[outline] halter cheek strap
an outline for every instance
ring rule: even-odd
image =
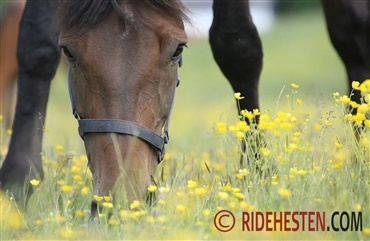
[[[172,103],[168,119],[164,127],[164,132],[162,136],[157,134],[151,130],[143,126],[133,122],[125,120],[111,119],[81,119],[76,110],[75,103],[71,86],[71,81],[69,76],[68,79],[68,86],[71,104],[74,117],[78,120],[79,125],[78,130],[82,140],[87,133],[114,133],[130,135],[137,137],[145,141],[157,149],[158,151],[159,162],[164,159],[165,151],[165,144],[167,144],[169,140],[169,136],[168,132],[169,128],[169,121],[171,117],[174,101]],[[180,58],[179,63],[179,67],[183,66],[182,65],[182,58]],[[179,79],[177,76],[177,83],[176,88],[179,84]]]

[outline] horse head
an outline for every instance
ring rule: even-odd
[[[123,188],[129,201],[145,197],[147,188],[156,169],[157,164],[164,154],[164,144],[167,140],[167,125],[173,103],[176,86],[178,81],[177,72],[178,66],[181,62],[181,54],[187,40],[183,22],[184,18],[184,7],[180,1],[151,0],[135,1],[98,0],[71,1],[67,0],[61,2],[58,19],[59,43],[67,59],[69,66],[69,80],[71,99],[75,117],[78,118],[80,134],[83,138],[94,183],[94,194],[99,195],[117,194],[115,190]]]

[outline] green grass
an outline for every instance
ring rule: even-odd
[[[367,240],[370,234],[370,196],[368,142],[370,130],[366,129],[358,144],[355,139],[349,123],[343,120],[344,113],[341,103],[336,104],[331,96],[333,92],[346,93],[346,81],[343,67],[329,42],[322,16],[318,13],[306,13],[298,16],[292,15],[280,19],[272,31],[262,36],[265,56],[260,88],[261,113],[264,115],[260,132],[251,132],[245,141],[263,148],[261,160],[249,162],[245,170],[239,165],[240,143],[235,137],[237,132],[217,128],[225,124],[227,128],[237,123],[237,109],[231,88],[213,61],[209,45],[206,41],[190,41],[184,56],[184,65],[180,71],[181,83],[177,91],[170,132],[171,138],[166,158],[159,166],[155,179],[159,188],[154,192],[159,202],[152,208],[142,204],[132,207],[128,204],[111,208],[112,217],[107,217],[107,207],[101,211],[100,225],[88,227],[89,205],[92,198],[91,174],[87,169],[86,157],[83,153],[83,143],[77,133],[77,125],[71,113],[65,72],[61,69],[53,84],[50,102],[48,109],[43,156],[47,175],[43,183],[34,187],[35,192],[31,199],[27,210],[20,220],[12,201],[1,196],[1,239],[88,239],[241,239],[328,239]],[[241,215],[243,211],[325,211],[327,224],[333,211],[363,212],[363,232],[241,232]],[[233,231],[226,233],[218,232],[213,226],[213,216],[221,209],[231,210],[236,216],[237,224]],[[255,160],[253,150],[249,148],[243,159]],[[292,89],[291,82],[301,86],[297,89]],[[296,104],[296,98],[302,99],[302,106]]]

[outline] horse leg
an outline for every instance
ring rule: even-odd
[[[351,85],[352,81],[357,81],[362,82],[366,79],[370,78],[370,1],[366,0],[358,1],[338,1],[322,0],[328,32],[332,43],[342,60],[345,66],[347,74],[349,91],[352,89]],[[350,98],[358,103],[360,102],[361,95],[359,91],[354,91],[354,95]]]
[[[17,65],[16,52],[17,44],[16,39],[18,39],[19,26],[22,15],[24,9],[25,1],[16,1],[8,4],[4,7],[4,11],[3,15],[0,19],[0,63],[1,67],[0,74],[0,114],[4,117],[2,121],[3,121],[5,128],[10,128],[13,117],[13,107],[12,103],[13,97],[13,91],[14,83],[16,79],[17,75]]]
[[[241,110],[253,111],[253,109],[259,109],[258,90],[259,79],[262,68],[262,62],[263,58],[262,45],[256,28],[251,17],[248,0],[236,0],[232,1],[218,0],[214,0],[213,6],[214,18],[209,35],[213,56],[225,77],[227,78],[235,92],[240,92],[244,99],[239,100]],[[245,150],[245,144],[243,141],[243,149]]]
[[[333,45],[341,58],[345,66],[347,74],[349,91],[352,91],[351,83],[356,80],[361,83],[365,80],[370,78],[370,0],[354,1],[336,1],[322,0],[329,35]],[[360,91],[354,90],[351,99],[357,103],[361,103],[361,95]],[[357,142],[361,142],[361,128],[354,128],[355,137]],[[370,157],[369,150],[364,149],[364,155],[368,161]],[[357,110],[353,109],[353,114],[356,114]],[[354,155],[355,160],[357,159]]]
[[[13,132],[10,143],[9,151],[0,171],[1,188],[12,192],[17,201],[26,201],[32,191],[26,188],[29,180],[34,178],[39,179],[43,179],[43,173],[41,159],[40,155],[44,121],[51,80],[54,76],[60,59],[60,49],[58,46],[58,37],[54,29],[54,18],[58,5],[58,1],[52,0],[28,0],[26,6],[20,27],[20,31],[17,49],[18,65],[18,89],[15,119],[13,125]]]

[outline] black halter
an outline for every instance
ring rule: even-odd
[[[165,153],[165,144],[167,144],[169,140],[169,135],[168,131],[169,127],[169,121],[171,116],[174,100],[172,103],[169,115],[167,120],[164,126],[164,131],[162,136],[143,126],[133,122],[125,120],[113,119],[81,119],[76,110],[75,104],[71,87],[70,79],[68,76],[68,86],[71,104],[74,117],[78,120],[79,125],[78,129],[80,137],[83,139],[85,134],[90,133],[116,133],[130,135],[137,137],[145,141],[155,147],[158,151],[159,162],[163,160]],[[182,58],[180,58],[179,67],[183,66],[182,65]],[[176,88],[179,84],[179,79],[177,75],[177,83]]]

